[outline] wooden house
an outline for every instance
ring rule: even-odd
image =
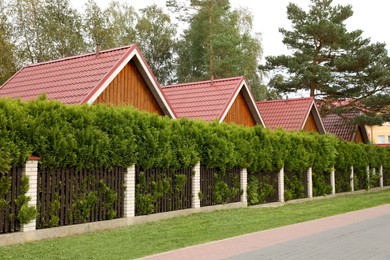
[[[136,45],[132,45],[123,47],[81,55],[25,66],[0,87],[0,97],[18,98],[24,101],[37,98],[41,94],[46,94],[47,98],[61,101],[66,104],[99,104],[130,105],[140,110],[176,118],[169,105],[157,81],[143,56]]]
[[[257,124],[264,126],[263,120],[256,106],[254,98],[244,77],[233,77],[229,78],[180,84],[167,86],[162,88],[163,92],[167,98],[174,112],[178,118],[185,117],[191,119],[201,119],[210,122],[216,120],[220,122],[233,123],[245,126],[254,126]]]
[[[281,128],[287,131],[301,131],[316,132],[321,134],[325,134],[325,129],[315,102],[314,98],[311,97],[307,98],[289,98],[284,100],[256,101],[257,107],[263,118],[266,128],[275,129]]]
[[[322,117],[323,121],[326,131],[339,137],[340,139],[357,143],[362,143],[369,144],[369,139],[367,131],[364,125],[355,124],[350,120],[359,114],[359,112],[350,112],[339,115],[340,114],[329,114]]]

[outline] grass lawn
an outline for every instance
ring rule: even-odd
[[[272,228],[352,211],[390,203],[390,189],[375,193],[366,193],[358,195],[351,195],[327,199],[287,205],[275,208],[245,208],[219,211],[208,213],[202,213],[153,223],[131,226],[114,230],[97,232],[88,234],[52,240],[43,241],[21,245],[5,247],[0,248],[0,259],[124,259],[135,258],[192,245]]]

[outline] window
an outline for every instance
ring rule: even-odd
[[[385,136],[383,135],[378,135],[378,144],[384,144],[385,142]]]
[[[390,136],[388,136],[388,143],[390,143]]]

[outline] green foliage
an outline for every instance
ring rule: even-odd
[[[18,219],[21,224],[26,224],[30,222],[31,220],[36,218],[37,212],[36,208],[33,206],[28,206],[27,204],[23,204],[20,209],[18,215]]]
[[[166,204],[166,210],[169,211],[174,210],[174,208],[181,209],[182,205],[181,202],[184,196],[184,192],[188,179],[186,175],[178,173],[170,169],[169,172],[161,172],[155,176],[147,178],[145,172],[141,171],[138,175],[138,180],[136,186],[135,201],[136,199],[136,215],[146,215],[158,212],[159,201],[163,199]],[[176,205],[172,204],[176,203]]]
[[[248,202],[249,205],[254,205],[269,202],[269,198],[274,195],[276,191],[275,191],[274,187],[270,182],[270,176],[262,173],[259,174],[263,175],[263,179],[261,181],[258,175],[257,177],[256,174],[249,174],[247,190]]]
[[[303,183],[303,172],[301,173],[297,172],[297,173],[286,174],[284,177],[285,185],[285,191],[284,196],[286,201],[293,199],[305,198],[306,197],[304,184]]]
[[[283,42],[291,51],[291,55],[282,55],[265,57],[267,61],[265,66],[260,66],[260,70],[277,72],[270,82],[270,86],[282,93],[291,92],[302,90],[310,91],[310,96],[321,96],[325,103],[325,107],[333,108],[332,103],[341,98],[359,99],[359,102],[352,102],[347,105],[351,108],[357,108],[359,112],[364,107],[367,116],[378,117],[378,112],[390,116],[382,109],[390,104],[390,99],[385,99],[373,94],[382,94],[389,90],[390,86],[388,79],[390,74],[390,58],[384,43],[370,43],[370,38],[363,38],[363,30],[348,31],[345,23],[353,14],[352,5],[335,5],[332,0],[311,0],[307,10],[294,3],[290,3],[287,7],[287,16],[291,23],[291,30],[283,28],[279,29],[283,36]]]

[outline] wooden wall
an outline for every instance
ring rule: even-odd
[[[355,138],[354,142],[357,143],[364,143],[362,134],[360,129],[358,128],[360,127],[357,127],[356,134],[355,133]]]
[[[229,123],[234,123],[240,125],[241,125],[248,127],[257,125],[252,115],[248,106],[242,93],[240,92],[231,107],[226,116],[224,120],[224,122]]]
[[[303,128],[304,131],[313,132],[319,132],[319,131],[313,116],[311,112],[310,113]]]
[[[158,114],[163,116],[163,112],[137,68],[133,61],[130,61],[102,93],[96,100],[94,103],[97,104],[129,105],[130,105],[140,110]]]

